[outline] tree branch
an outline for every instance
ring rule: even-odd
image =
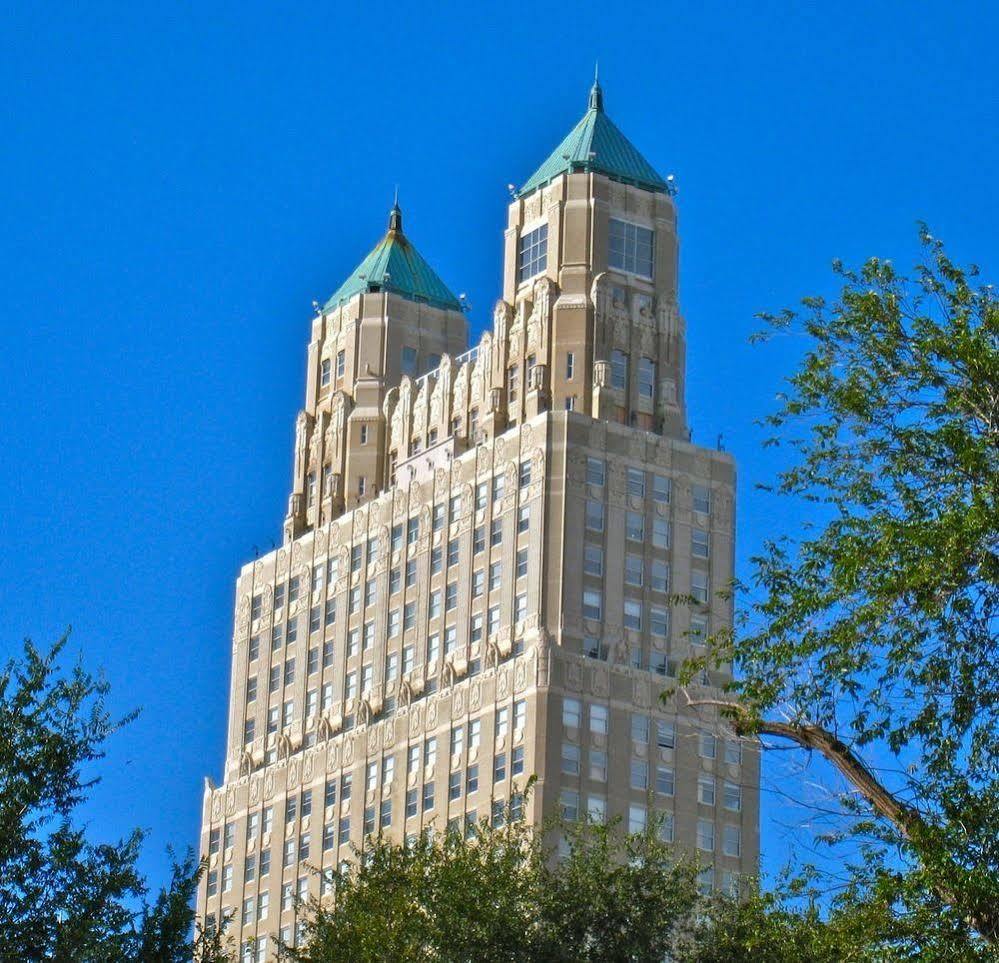
[[[936,862],[946,855],[941,853],[929,854],[924,850],[932,828],[917,809],[903,802],[883,785],[858,755],[838,737],[819,725],[787,723],[753,717],[746,709],[737,703],[715,699],[691,699],[684,689],[688,707],[709,707],[723,710],[737,735],[769,735],[789,740],[806,749],[817,751],[864,797],[877,814],[890,821],[912,845],[922,861],[932,855]],[[999,911],[993,908],[967,907],[952,886],[940,883],[935,886],[938,897],[964,914],[971,926],[990,944],[999,944]]]

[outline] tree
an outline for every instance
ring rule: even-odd
[[[878,907],[842,906],[824,919],[811,904],[760,893],[748,880],[741,896],[699,894],[696,863],[660,840],[655,820],[644,833],[624,834],[620,824],[564,823],[546,828],[512,823],[496,828],[482,822],[471,836],[452,831],[435,840],[428,833],[401,845],[370,838],[355,861],[327,874],[332,892],[308,904],[303,944],[281,952],[298,963],[409,963],[432,960],[441,963],[476,963],[481,960],[559,963],[771,963],[846,963],[876,959],[869,952],[886,930],[887,919]],[[557,850],[546,844],[555,832],[563,840]]]
[[[765,317],[774,331],[802,333],[808,347],[769,425],[777,432],[772,442],[790,447],[793,461],[773,489],[778,496],[805,500],[814,512],[813,528],[800,537],[773,539],[754,562],[753,597],[744,631],[715,636],[708,658],[686,667],[685,682],[705,662],[735,661],[740,671],[727,699],[713,703],[740,733],[776,738],[822,756],[847,783],[843,801],[861,852],[847,896],[854,906],[871,901],[891,910],[898,924],[889,942],[952,959],[991,957],[999,938],[999,496],[999,305],[990,286],[973,286],[977,271],[954,266],[941,244],[922,229],[923,260],[911,278],[898,274],[890,262],[872,258],[857,272],[835,265],[843,286],[836,302],[807,298],[803,311]]]
[[[224,960],[220,936],[193,935],[192,898],[201,869],[190,855],[174,864],[172,882],[151,904],[145,901],[147,886],[135,867],[143,835],[137,829],[115,844],[88,841],[86,830],[74,822],[74,814],[97,781],[83,774],[103,757],[103,743],[135,714],[115,721],[106,710],[107,683],[90,675],[78,664],[66,675],[58,668],[65,637],[44,654],[26,641],[22,658],[10,661],[0,674],[0,945],[5,960],[170,963],[196,959],[203,963]]]
[[[354,862],[331,875],[332,897],[311,902],[304,948],[289,952],[300,963],[433,960],[460,963],[483,960],[610,961],[642,960],[659,961],[692,927],[692,913],[699,904],[695,867],[652,834],[625,835],[618,826],[583,825],[562,827],[566,853],[559,859],[544,845],[546,830],[509,819],[501,828],[482,821],[469,835],[451,830],[436,840],[427,834],[400,846],[381,839],[370,840]]]

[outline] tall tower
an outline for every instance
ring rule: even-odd
[[[304,408],[297,419],[292,492],[281,547],[243,568],[237,581],[229,728],[223,785],[205,787],[202,844],[210,865],[199,895],[199,912],[211,924],[225,916],[247,959],[271,960],[278,935],[296,940],[300,897],[324,894],[323,870],[352,858],[376,830],[401,839],[425,829],[461,829],[482,818],[503,819],[508,805],[531,821],[559,811],[568,819],[621,817],[635,831],[662,813],[662,832],[703,859],[702,887],[732,887],[758,864],[758,752],[682,696],[659,700],[679,665],[712,632],[730,625],[735,469],[730,455],[690,444],[684,409],[684,323],[678,311],[676,207],[666,183],[606,115],[600,86],[594,83],[585,115],[513,198],[505,236],[504,284],[491,327],[469,351],[462,306],[403,234],[401,211],[393,207],[388,233],[313,319]],[[723,670],[698,679],[692,695],[716,694],[729,675]],[[531,774],[538,778],[526,803],[520,794]]]

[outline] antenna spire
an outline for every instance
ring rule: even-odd
[[[390,232],[402,232],[402,213],[398,201],[398,184],[395,187],[393,205],[390,214],[388,227]]]
[[[588,105],[589,109],[603,112],[603,98],[602,89],[599,83],[599,62],[595,61],[594,81],[590,91]]]

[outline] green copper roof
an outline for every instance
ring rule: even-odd
[[[603,174],[614,180],[653,191],[668,193],[668,185],[603,111],[603,97],[599,83],[595,82],[590,93],[588,110],[576,126],[519,190],[517,196],[524,196],[564,173],[587,171]]]
[[[371,291],[386,291],[439,308],[450,310],[461,310],[461,304],[402,232],[402,215],[399,206],[395,203],[390,214],[388,231],[384,237],[326,303],[323,309],[330,310],[359,293]]]

